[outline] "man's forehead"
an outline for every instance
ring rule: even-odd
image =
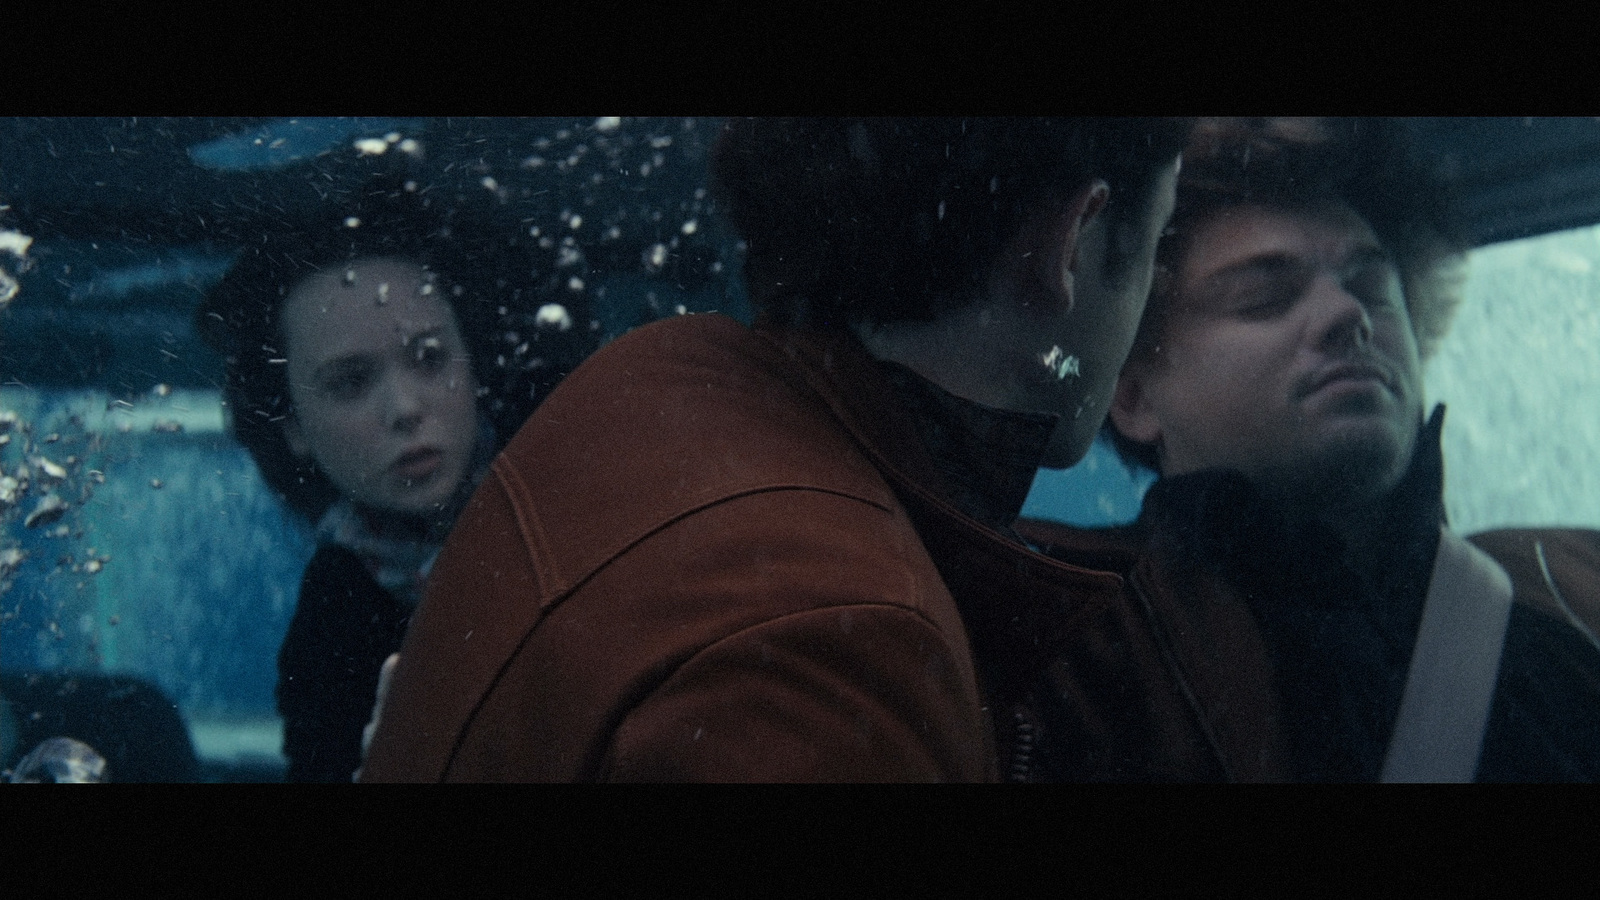
[[[1224,207],[1206,217],[1192,231],[1180,270],[1186,284],[1263,259],[1288,257],[1337,266],[1356,256],[1386,252],[1368,223],[1345,203],[1333,202],[1298,207],[1245,203]]]

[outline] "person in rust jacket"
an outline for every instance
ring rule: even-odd
[[[1127,575],[1124,595],[1098,628],[1085,628],[1038,695],[1036,733],[1069,752],[1033,759],[1036,777],[1266,781],[1592,781],[1600,779],[1600,647],[1593,630],[1600,604],[1600,532],[1577,529],[1517,530],[1460,538],[1444,523],[1441,407],[1423,417],[1421,360],[1445,331],[1456,296],[1451,206],[1409,152],[1397,122],[1365,120],[1205,120],[1185,156],[1176,212],[1160,251],[1155,289],[1109,417],[1119,450],[1160,473],[1133,527],[1096,534],[1026,522],[1017,528],[1063,560],[1090,561]]]
[[[1038,466],[1076,463],[1097,431],[1139,318],[1189,122],[1181,120],[753,120],[727,122],[714,156],[713,188],[747,242],[746,285],[761,314],[754,329],[717,315],[681,317],[641,328],[609,345],[562,383],[498,459],[441,553],[389,684],[362,781],[682,781],[995,780],[1012,766],[1013,701],[1085,612],[1116,599],[1120,578],[1055,562],[1024,547],[1010,529]]]

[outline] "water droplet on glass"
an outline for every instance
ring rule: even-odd
[[[62,517],[68,509],[68,504],[58,496],[53,493],[42,498],[34,510],[24,520],[24,527],[31,528],[52,523]]]
[[[8,778],[11,783],[101,783],[109,780],[107,761],[92,747],[76,739],[65,737],[53,737],[42,742],[18,763]],[[52,623],[52,632],[59,632],[59,627]]]
[[[571,315],[563,305],[555,303],[549,303],[540,307],[536,313],[535,320],[540,327],[554,327],[561,331],[570,329],[572,322]]]
[[[37,456],[30,458],[29,463],[41,471],[43,480],[57,482],[65,480],[68,473],[63,467],[44,457]]]

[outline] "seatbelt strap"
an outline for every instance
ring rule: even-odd
[[[1379,778],[1384,783],[1471,782],[1475,776],[1495,688],[1513,596],[1511,579],[1493,559],[1448,529],[1442,529],[1436,559],[1394,731]]]

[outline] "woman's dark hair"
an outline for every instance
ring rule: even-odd
[[[1316,210],[1332,202],[1346,204],[1366,221],[1399,270],[1411,324],[1423,359],[1427,359],[1447,331],[1461,296],[1463,254],[1467,246],[1458,198],[1417,151],[1403,121],[1383,118],[1257,118],[1214,117],[1199,120],[1184,155],[1174,214],[1158,248],[1154,285],[1129,362],[1147,359],[1159,350],[1165,320],[1189,243],[1198,228],[1222,210],[1247,203],[1288,210]],[[1107,420],[1106,431],[1122,458],[1159,471],[1157,447],[1128,440]]]
[[[373,257],[399,258],[423,266],[453,310],[479,385],[479,407],[489,418],[501,443],[508,439],[542,398],[595,347],[587,309],[572,292],[561,290],[553,262],[545,259],[516,224],[501,222],[482,202],[429,189],[398,175],[384,175],[347,194],[331,194],[324,208],[302,221],[285,222],[242,250],[228,273],[208,294],[196,312],[196,326],[203,339],[224,357],[227,369],[223,397],[233,435],[251,453],[265,481],[296,511],[315,522],[340,494],[314,463],[291,453],[281,423],[292,412],[281,319],[284,302],[297,284],[317,272]],[[538,309],[544,302],[560,302],[568,311],[565,325],[538,321]]]
[[[1147,215],[1154,179],[1182,150],[1193,120],[1109,118],[946,118],[729,119],[712,154],[713,192],[746,242],[745,277],[752,302],[775,320],[843,324],[925,320],[975,299],[1001,250],[1029,220],[1065,204],[1093,178],[1105,178],[1112,190],[1106,212],[1120,236]],[[1107,265],[1114,273],[1130,259],[1128,253],[1113,253]],[[1114,248],[1138,246],[1135,240],[1113,242]]]

